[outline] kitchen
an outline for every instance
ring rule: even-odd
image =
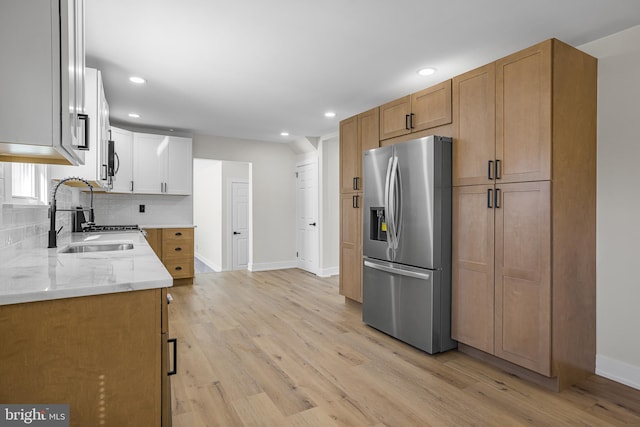
[[[639,349],[637,341],[632,339],[637,316],[632,303],[637,300],[637,286],[634,287],[631,256],[638,236],[633,213],[637,208],[632,187],[627,189],[636,179],[633,161],[636,148],[632,143],[636,128],[633,112],[637,110],[637,85],[633,79],[638,70],[637,51],[637,29],[632,29],[606,39],[607,32],[577,44],[580,49],[590,53],[599,59],[598,144],[598,204],[597,295],[598,301],[597,322],[597,370],[602,375],[630,385],[638,384]],[[258,143],[247,137],[239,141],[232,138],[195,134],[193,155],[197,158],[216,158],[224,160],[255,161],[253,182],[261,188],[254,190],[256,197],[254,211],[262,213],[254,216],[254,261],[258,270],[276,264],[295,261],[295,235],[292,229],[283,226],[269,207],[270,197],[274,188],[291,188],[293,182],[289,180],[281,187],[265,178],[274,170],[265,163],[259,163],[266,153],[256,152]],[[2,208],[2,255],[12,252],[15,243],[22,241],[23,245],[41,243],[40,235],[48,229],[46,214],[46,210],[23,208],[10,205]],[[294,171],[296,153],[287,150],[286,145],[274,143],[268,146],[278,147],[282,156],[279,170]],[[411,91],[404,90],[370,103],[351,108],[350,113],[340,113],[343,118]],[[506,54],[540,41],[542,37],[501,53]],[[283,211],[290,213],[295,210],[293,201],[289,199]],[[287,178],[283,172],[278,177],[278,184]],[[271,242],[287,243],[275,247]],[[337,121],[330,126],[337,131]],[[475,66],[487,62],[478,60]],[[292,215],[289,220],[281,221],[293,223]],[[148,204],[153,210],[153,199]],[[493,58],[504,56],[495,53]],[[324,268],[333,267],[329,262]],[[106,90],[109,99],[109,85]],[[422,82],[422,87],[430,86]]]

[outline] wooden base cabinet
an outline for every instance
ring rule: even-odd
[[[169,387],[168,368],[162,364],[168,350],[166,336],[168,331],[166,289],[146,290],[0,306],[0,331],[3,341],[0,351],[0,401],[5,404],[32,403],[70,404],[70,426],[146,426],[153,427],[170,425],[171,409],[167,399]]]
[[[194,228],[145,228],[147,241],[174,279],[174,285],[182,285],[193,284],[194,272]]]
[[[461,344],[460,349],[556,390],[564,388],[592,374],[595,369],[595,265],[597,60],[557,40],[551,39],[453,79],[454,109],[453,278],[452,334]]]

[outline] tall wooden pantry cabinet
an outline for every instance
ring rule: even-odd
[[[362,194],[362,152],[379,146],[379,109],[376,108],[344,120],[340,124],[340,266],[340,275],[339,284],[340,294],[351,300],[362,302],[362,212],[361,208]]]
[[[555,39],[551,39],[454,78],[453,83],[454,164],[453,175],[453,284],[452,331],[460,350],[497,364],[503,368],[554,389],[561,389],[595,372],[595,254],[597,61],[592,57]]]

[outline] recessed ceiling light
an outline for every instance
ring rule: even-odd
[[[332,118],[336,116],[336,113],[334,112],[327,112],[323,115],[328,118]]]
[[[435,73],[436,69],[432,67],[426,67],[418,70],[417,73],[421,76],[427,76],[431,75]]]
[[[289,132],[284,131],[279,134],[284,137],[289,136]]]
[[[140,118],[140,115],[136,113],[129,113],[128,116],[132,118]]]
[[[146,80],[140,77],[134,76],[132,76],[128,79],[132,82],[138,84],[142,84],[146,83]]]

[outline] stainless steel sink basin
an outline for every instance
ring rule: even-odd
[[[134,247],[133,243],[120,242],[116,243],[96,243],[78,244],[70,245],[60,250],[60,253],[85,253],[96,252],[115,251],[130,250]]]

